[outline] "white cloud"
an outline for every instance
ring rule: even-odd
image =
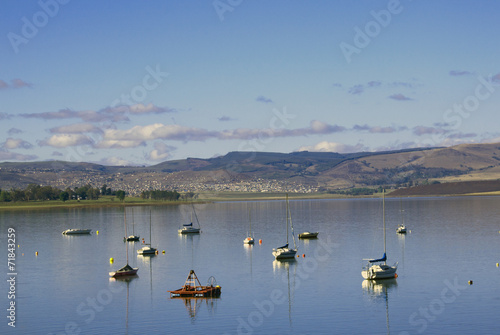
[[[349,153],[364,151],[368,150],[364,145],[360,144],[352,145],[345,144],[334,142],[323,141],[311,146],[303,146],[298,149],[298,151],[326,152]]]
[[[34,155],[25,155],[11,152],[1,149],[0,150],[0,160],[3,161],[27,161],[34,160],[38,158],[38,156]]]
[[[175,150],[177,148],[170,146],[169,146],[164,143],[160,142],[156,142],[154,145],[154,148],[147,157],[148,159],[157,161],[161,160],[165,160],[171,157],[171,151]]]
[[[76,134],[57,134],[59,135],[54,135],[47,139],[39,142],[39,146],[50,146],[54,147],[61,148],[72,146],[87,145],[92,145],[93,141],[88,137],[84,135]]]
[[[104,140],[96,144],[95,147],[100,149],[105,148],[112,148],[116,149],[127,148],[133,148],[146,145],[144,141],[136,140],[126,140],[123,139],[119,140]]]
[[[110,166],[129,166],[133,165],[133,163],[127,160],[123,159],[119,157],[106,157],[108,158],[104,158],[97,162],[97,164],[105,165]]]
[[[52,128],[49,131],[52,133],[79,134],[84,133],[101,133],[102,131],[101,129],[89,123],[79,123],[75,124],[73,124]]]
[[[28,149],[34,146],[28,142],[21,139],[7,138],[8,139],[4,142],[3,147],[7,149],[16,149],[20,148],[24,149]]]

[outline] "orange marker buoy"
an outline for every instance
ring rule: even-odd
[[[305,258],[305,254],[302,254],[302,257]]]
[[[259,244],[262,244],[262,239],[259,239]]]
[[[395,278],[397,278],[398,277],[397,272],[394,277]]]

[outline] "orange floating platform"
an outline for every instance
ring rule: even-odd
[[[172,291],[168,291],[171,298],[206,298],[219,297],[221,293],[221,286],[217,285],[214,277],[210,277],[208,281],[208,285],[204,286],[201,285],[193,269],[189,274],[184,285],[180,289]]]

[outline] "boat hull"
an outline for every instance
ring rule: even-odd
[[[119,277],[132,276],[136,275],[138,271],[138,268],[134,268],[131,270],[125,271],[121,271],[109,272],[109,274],[110,276],[115,278]]]
[[[131,241],[139,241],[140,237],[138,236],[132,235],[126,238],[124,238],[125,240],[130,242]]]
[[[242,242],[245,244],[254,244],[254,239],[250,237],[248,237]]]
[[[293,258],[296,256],[297,250],[295,249],[284,248],[281,248],[277,249],[273,249],[273,250],[272,254],[276,257],[274,258],[278,260],[283,259],[288,259]]]
[[[221,294],[221,286],[200,286],[202,287],[191,288],[193,289],[184,287],[180,289],[173,291],[169,291],[171,298],[202,298],[219,297]]]
[[[298,237],[302,239],[313,238],[317,238],[317,237],[319,233],[317,232],[305,232],[298,235]]]
[[[406,234],[407,232],[407,231],[406,227],[398,227],[396,231],[399,234]]]
[[[69,235],[89,234],[91,233],[91,229],[69,229],[64,231],[63,230],[62,234]]]
[[[396,274],[397,268],[397,264],[393,265],[395,266],[391,266],[384,264],[374,264],[376,265],[372,265],[369,267],[364,269],[361,273],[364,279],[372,280],[383,279],[387,279],[394,278],[398,275]]]
[[[157,249],[155,248],[148,247],[144,247],[136,251],[140,255],[155,255],[157,251]]]
[[[196,228],[183,228],[178,230],[178,233],[183,234],[196,234],[200,233],[200,229]]]

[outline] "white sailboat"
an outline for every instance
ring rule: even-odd
[[[133,227],[133,231],[132,235],[131,235],[124,237],[124,241],[135,242],[135,241],[139,241],[140,237],[141,236],[135,235],[135,231],[134,226],[135,228],[135,223],[133,209],[132,207],[132,215],[133,221],[132,225]]]
[[[286,195],[286,236],[287,242],[284,246],[277,248],[273,249],[272,253],[275,257],[276,260],[294,258],[297,252],[297,250],[294,233],[292,221],[289,209],[288,195]],[[292,233],[294,248],[289,248],[289,237],[288,228],[290,222]]]
[[[399,234],[406,234],[407,232],[407,228],[404,222],[404,211],[402,207],[402,201],[400,198],[400,209],[402,221],[401,224],[397,227],[396,232]]]
[[[128,263],[128,243],[125,243],[126,247],[126,256],[127,264],[123,267],[118,270],[113,272],[109,272],[110,277],[116,278],[119,277],[129,276],[133,276],[137,274],[138,268],[132,268]],[[125,236],[127,236],[126,214],[126,212],[125,208],[124,218],[125,232]]]
[[[151,210],[150,212],[150,236],[149,243],[145,244],[145,246],[137,251],[138,254],[141,255],[155,255],[157,250],[157,249],[152,247],[151,244],[152,240],[151,239]]]
[[[249,232],[243,242],[245,244],[254,244],[254,239],[252,235],[251,224],[251,214],[249,209]]]
[[[200,233],[200,227],[199,223],[195,210],[194,206],[192,203],[193,211],[191,214],[191,222],[188,224],[183,224],[183,227],[180,229],[178,229],[178,233],[181,234],[196,234]],[[193,223],[192,214],[194,213],[198,226],[198,228],[193,227]]]
[[[393,278],[397,277],[396,270],[397,272],[397,262],[392,266],[387,265],[386,260],[387,260],[386,251],[386,235],[385,212],[385,189],[383,192],[383,221],[384,243],[384,253],[382,258],[378,259],[366,259],[368,263],[363,269],[361,273],[363,278],[371,280],[382,279]]]

